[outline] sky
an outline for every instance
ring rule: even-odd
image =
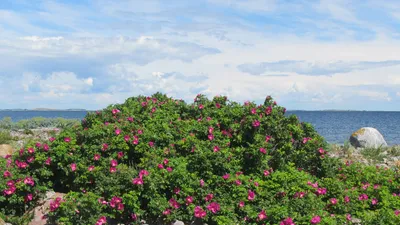
[[[235,101],[243,102],[247,100],[262,103],[266,96],[270,95],[281,105],[288,109],[317,110],[329,109],[346,110],[371,110],[400,111],[400,5],[396,0],[145,0],[0,0],[0,109],[21,108],[49,108],[64,109],[68,108],[101,109],[111,104],[122,103],[128,97],[162,92],[169,96],[191,102],[199,92],[211,98],[217,95],[224,95]]]

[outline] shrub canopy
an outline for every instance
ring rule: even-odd
[[[188,224],[192,221],[217,224],[346,224],[352,217],[360,218],[368,224],[399,224],[400,203],[396,193],[400,193],[397,172],[349,163],[345,165],[336,160],[327,157],[326,143],[310,124],[301,122],[294,116],[285,117],[285,108],[278,106],[269,96],[261,106],[251,102],[240,104],[218,96],[210,100],[201,95],[196,96],[193,105],[157,93],[150,97],[139,96],[130,98],[123,104],[111,105],[102,111],[88,114],[80,125],[64,130],[61,134],[45,143],[32,143],[0,164],[0,172],[13,171],[13,175],[0,182],[0,190],[15,190],[11,194],[0,197],[0,207],[5,215],[19,215],[32,206],[47,188],[66,193],[66,198],[53,201],[49,221],[61,224],[99,224],[112,223],[138,224],[141,219],[151,224],[162,223],[167,224],[175,220],[181,220]],[[35,185],[25,182],[26,177],[31,177]]]

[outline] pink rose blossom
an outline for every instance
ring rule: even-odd
[[[266,218],[267,220],[267,216],[265,211],[263,209],[258,215],[258,219],[261,221],[265,220]]]
[[[214,214],[216,214],[219,210],[220,212],[220,205],[218,203],[214,202],[210,203],[207,207],[207,209],[213,213]]]
[[[194,216],[198,218],[204,218],[206,215],[206,211],[201,208],[200,206],[196,206],[194,210]]]
[[[75,165],[77,164],[74,163],[70,164],[70,167],[72,171],[75,171],[77,166]]]
[[[248,190],[248,199],[249,201],[253,201],[256,195],[254,194],[256,193],[251,190]]]
[[[189,205],[193,203],[193,197],[192,196],[188,196],[188,198],[187,196],[185,200],[187,206],[188,205]]]
[[[321,217],[319,216],[315,216],[311,219],[310,223],[313,224],[317,224],[321,222]]]

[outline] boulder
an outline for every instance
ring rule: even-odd
[[[5,144],[1,144],[0,147],[0,157],[4,158],[5,156],[10,155],[13,153],[13,149],[11,145]]]
[[[377,129],[370,127],[365,127],[360,129],[353,133],[350,137],[350,144],[356,148],[375,148],[384,147],[388,146],[382,135]]]
[[[46,217],[50,210],[50,202],[57,198],[57,197],[61,197],[61,198],[66,194],[61,193],[57,193],[53,191],[49,191],[46,193],[46,197],[42,200],[38,202],[40,203],[31,211],[27,213],[33,213],[34,215],[33,220],[28,224],[31,225],[45,225],[47,224],[47,220]]]

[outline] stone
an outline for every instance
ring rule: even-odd
[[[171,225],[186,225],[181,221],[177,220]]]
[[[0,157],[4,158],[5,156],[10,155],[13,153],[13,149],[11,145],[5,144],[1,144],[0,147]]]
[[[28,225],[45,225],[47,224],[47,220],[45,216],[48,214],[50,206],[50,202],[57,198],[57,197],[61,197],[61,198],[66,194],[61,193],[57,193],[53,191],[50,191],[46,192],[46,198],[38,202],[40,203],[33,209],[34,210],[27,213],[33,213],[34,215],[33,219],[32,220]]]
[[[382,135],[377,129],[370,127],[365,127],[360,129],[353,133],[350,137],[350,144],[356,148],[372,148],[387,147],[387,144]]]

